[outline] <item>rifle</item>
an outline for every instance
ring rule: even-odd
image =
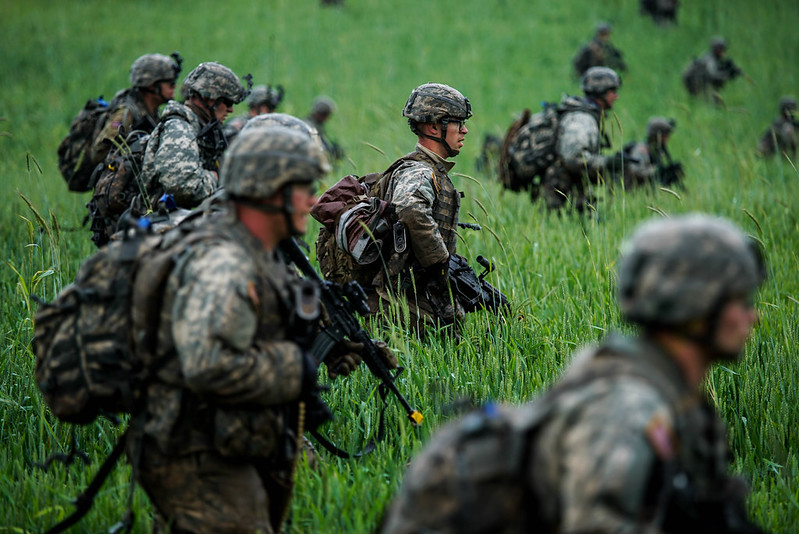
[[[326,310],[329,317],[330,325],[323,329],[312,342],[310,351],[321,363],[334,346],[345,339],[364,344],[364,350],[361,355],[370,372],[381,381],[380,387],[392,393],[398,400],[404,409],[409,420],[415,425],[419,425],[423,420],[422,414],[411,406],[396,386],[395,381],[405,368],[399,367],[394,375],[381,356],[380,350],[375,344],[369,334],[361,326],[355,314],[365,315],[370,312],[365,293],[357,281],[338,284],[323,279],[315,270],[295,239],[291,238],[281,242],[281,248],[302,273],[319,286],[320,292],[320,299]]]
[[[509,301],[505,295],[485,280],[485,276],[495,269],[495,265],[479,255],[476,260],[485,270],[478,276],[463,256],[452,254],[449,259],[448,276],[454,297],[459,301],[465,312],[472,312],[482,308],[497,314],[510,308]]]

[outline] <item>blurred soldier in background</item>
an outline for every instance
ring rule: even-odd
[[[582,350],[556,385],[533,402],[518,408],[489,405],[442,429],[411,464],[398,495],[385,520],[383,533],[394,534],[430,532],[460,534],[489,532],[648,533],[710,532],[752,534],[763,532],[746,517],[746,483],[727,473],[730,461],[724,426],[701,384],[715,362],[728,366],[742,357],[745,343],[758,318],[752,298],[766,276],[758,247],[730,222],[700,214],[649,221],[639,227],[625,247],[619,264],[617,296],[623,318],[641,329],[634,337],[611,335],[602,344]]]
[[[158,107],[173,99],[177,78],[181,72],[182,58],[175,52],[170,56],[159,54],[149,54],[139,57],[132,65],[130,71],[130,88],[122,90],[115,95],[109,106],[109,114],[104,126],[95,139],[92,146],[92,159],[97,163],[102,162],[114,145],[123,143],[131,132],[138,131],[149,134],[159,122]]]
[[[796,130],[799,125],[795,119],[794,114],[797,109],[797,102],[795,98],[788,96],[780,98],[779,105],[779,109],[780,115],[763,134],[758,144],[758,149],[761,154],[768,156],[774,155],[776,153],[784,153],[793,159],[797,154],[797,137]]]
[[[610,41],[611,27],[608,23],[601,23],[597,26],[594,38],[579,49],[573,60],[573,64],[578,78],[582,76],[589,68],[596,66],[605,66],[620,72],[625,72],[627,68],[621,51],[612,45]]]
[[[720,37],[714,37],[710,42],[710,51],[701,57],[693,60],[683,72],[682,80],[690,95],[712,95],[716,102],[720,101],[718,93],[728,81],[732,80],[744,74],[731,58],[726,57],[727,45],[725,40]]]
[[[668,187],[681,186],[681,180],[684,174],[681,163],[673,161],[667,147],[668,142],[676,124],[675,120],[662,117],[651,117],[646,125],[646,142],[634,143],[625,151],[629,157],[624,167],[624,185],[627,190],[647,185],[655,186],[660,185]]]
[[[284,97],[284,90],[282,86],[278,84],[275,88],[267,85],[258,85],[253,87],[247,101],[249,109],[247,114],[239,115],[229,120],[224,126],[224,132],[229,145],[235,137],[252,117],[263,114],[274,113]]]
[[[640,0],[640,10],[641,14],[651,16],[656,23],[663,26],[671,24],[676,24],[677,20],[677,11],[679,4],[679,0]]]
[[[565,96],[559,105],[568,110],[560,117],[556,146],[556,161],[546,171],[542,185],[542,194],[549,209],[558,210],[568,203],[579,212],[584,212],[593,201],[587,183],[598,183],[609,178],[614,169],[621,167],[623,156],[621,152],[611,156],[602,156],[599,149],[611,146],[604,130],[604,114],[612,108],[618,97],[621,80],[615,71],[606,67],[592,67],[585,72],[581,81],[584,98]]]
[[[233,105],[242,102],[248,93],[234,72],[220,63],[206,62],[199,65],[187,75],[182,88],[185,103],[171,101],[165,109],[160,122],[151,135],[145,152],[142,175],[149,197],[157,199],[163,194],[171,194],[177,206],[183,208],[192,208],[213,193],[219,186],[218,174],[221,156],[227,146],[221,124],[233,109]]]
[[[345,154],[343,148],[333,140],[329,138],[325,130],[325,125],[327,122],[336,111],[336,104],[331,98],[324,96],[319,96],[314,99],[311,111],[309,115],[305,120],[311,126],[316,129],[324,145],[332,164],[344,158]]]
[[[305,135],[277,126],[243,131],[228,151],[221,173],[227,207],[208,217],[186,221],[194,227],[173,229],[174,239],[192,239],[166,281],[155,346],[146,361],[158,363],[147,390],[147,407],[143,431],[128,442],[128,456],[140,455],[137,479],[154,505],[157,526],[165,532],[198,533],[243,532],[278,533],[287,511],[304,430],[314,428],[330,415],[318,394],[316,361],[307,348],[320,319],[319,301],[300,289],[303,282],[278,249],[279,242],[306,232],[309,212],[315,201],[315,184],[330,168],[321,149]],[[342,343],[325,360],[332,377],[349,374],[361,361],[351,345]],[[145,263],[138,272],[145,273],[151,266]],[[145,274],[136,283],[149,283]]]

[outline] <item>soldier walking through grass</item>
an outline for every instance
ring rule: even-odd
[[[758,246],[728,221],[703,215],[690,215],[647,222],[639,227],[625,247],[619,263],[617,297],[623,319],[640,329],[635,336],[611,335],[599,345],[581,350],[558,383],[538,399],[519,408],[489,405],[440,431],[413,462],[383,525],[386,534],[434,532],[441,533],[515,532],[600,533],[641,532],[649,533],[712,532],[757,534],[762,531],[747,516],[745,501],[747,489],[742,479],[728,474],[729,452],[723,424],[701,384],[714,364],[731,365],[742,357],[745,344],[758,318],[753,297],[766,276]]]

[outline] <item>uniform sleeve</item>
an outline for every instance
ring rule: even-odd
[[[258,310],[273,310],[279,322],[278,296],[266,289],[255,298],[252,282],[255,278],[252,263],[237,247],[230,245],[218,245],[193,254],[177,267],[179,288],[171,311],[174,342],[186,383],[194,392],[224,404],[246,404],[273,405],[295,400],[300,395],[302,376],[302,353],[300,347],[291,341],[266,341],[257,339]],[[257,304],[258,298],[263,298],[267,301]]]
[[[575,112],[564,115],[561,123],[559,137],[557,143],[557,150],[567,170],[572,173],[586,172],[591,176],[595,176],[597,172],[601,172],[606,165],[607,158],[599,154],[600,132],[596,121],[590,114],[582,112]]]
[[[636,162],[631,159],[626,161],[628,171],[645,180],[652,180],[656,174],[656,169],[651,160],[649,151],[644,143],[638,143],[632,151],[631,154],[632,158],[639,160]]]
[[[557,452],[561,471],[558,493],[560,498],[562,523],[561,533],[655,533],[659,530],[642,522],[641,511],[651,504],[644,501],[657,459],[646,437],[646,428],[655,417],[670,421],[665,403],[656,392],[646,385],[631,380],[621,383],[616,383],[609,392],[588,403],[566,419],[559,442],[562,448]]]
[[[193,207],[212,194],[218,188],[218,179],[215,173],[203,168],[196,136],[188,122],[180,119],[171,119],[164,123],[159,145],[154,156],[154,167],[161,186],[165,192],[174,196],[178,206],[188,208]]]
[[[432,207],[436,197],[433,169],[423,163],[415,162],[397,169],[393,178],[393,186],[392,203],[395,209],[399,220],[405,225],[412,248],[418,261],[425,267],[438,263],[446,259],[449,255],[445,242],[433,217]]]

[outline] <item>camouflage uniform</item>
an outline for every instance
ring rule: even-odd
[[[117,93],[109,105],[110,111],[105,124],[92,145],[92,157],[94,161],[102,162],[114,146],[114,140],[123,139],[134,130],[139,130],[150,134],[158,122],[159,118],[157,114],[149,114],[138,90],[130,88]]]
[[[267,110],[265,113],[269,114],[275,111],[283,98],[284,92],[283,88],[280,84],[274,88],[270,86],[261,85],[253,87],[247,101],[250,109],[249,113],[237,116],[227,121],[224,125],[223,129],[227,142],[231,143],[250,119],[260,113],[257,109],[266,106]]]
[[[588,183],[598,183],[609,162],[609,157],[600,154],[601,148],[609,147],[610,143],[602,131],[603,117],[601,107],[588,99],[568,96],[563,98],[560,104],[568,109],[561,117],[558,127],[558,137],[555,150],[557,158],[556,162],[547,169],[542,184],[542,192],[548,208],[555,210],[562,208],[568,202],[581,212],[591,200]]]
[[[320,96],[315,99],[313,103],[311,112],[305,120],[309,125],[316,130],[324,146],[329,158],[333,161],[336,161],[344,158],[344,152],[340,145],[333,140],[329,138],[325,130],[324,122],[326,122],[327,118],[335,112],[336,108],[335,102],[328,97]]]
[[[797,106],[796,100],[791,97],[783,97],[780,102],[780,116],[772,122],[770,126],[763,134],[758,144],[758,149],[761,154],[769,156],[778,153],[784,153],[793,158],[797,153],[797,135],[796,133],[797,123],[793,116]]]
[[[724,39],[717,37],[710,41],[710,51],[699,58],[692,61],[684,71],[682,75],[683,82],[690,94],[695,95],[715,93],[722,89],[727,82],[743,74],[742,70],[735,64],[733,60],[721,54],[717,55],[716,51],[726,51],[727,46]],[[718,101],[718,95],[714,95],[714,99]]]
[[[440,431],[411,465],[384,522],[384,533],[571,532],[624,533],[708,532],[761,533],[746,517],[744,482],[727,474],[730,458],[723,424],[697,384],[688,380],[677,359],[650,333],[633,338],[611,335],[602,345],[582,350],[557,384],[535,401],[518,408],[487,406]],[[702,216],[691,216],[643,225],[626,247],[619,268],[619,304],[626,321],[675,332],[701,317],[714,325],[713,317],[728,299],[748,298],[764,280],[764,266],[741,231],[726,222]],[[716,326],[709,326],[703,341],[695,341],[711,351]],[[740,354],[716,354],[719,359],[738,358]]]
[[[601,35],[610,35],[610,27],[606,24],[600,24],[597,28],[596,36],[592,40],[581,47],[573,59],[573,63],[577,77],[581,77],[589,68],[597,66],[605,66],[620,72],[625,72],[627,68],[622,52],[608,41],[609,37],[603,39]]]
[[[178,206],[188,208],[196,206],[218,188],[219,157],[226,146],[223,141],[221,126],[215,125],[209,134],[200,139],[198,135],[209,122],[199,117],[200,110],[172,100],[166,107],[161,121],[152,134],[148,142],[142,169],[142,176],[150,196],[158,196],[162,193],[172,194]]]
[[[155,339],[138,345],[151,372],[143,428],[137,477],[157,510],[159,526],[169,525],[173,532],[279,532],[293,484],[293,475],[303,430],[318,424],[320,403],[308,396],[309,386],[315,386],[316,366],[306,352],[317,321],[310,317],[300,320],[296,311],[298,276],[279,250],[268,250],[238,218],[233,206],[218,206],[201,220],[189,219],[189,235],[204,231],[208,235],[190,246],[178,258],[165,284]],[[222,173],[228,192],[241,202],[266,198],[292,183],[310,183],[321,176],[327,165],[311,142],[288,130],[276,129],[269,134],[289,141],[262,149],[261,133],[241,137]],[[186,237],[186,230],[179,226],[164,237],[166,244]],[[293,149],[298,139],[313,150],[313,159],[304,152]],[[128,441],[128,456],[135,462],[137,439]],[[149,276],[143,275],[135,284],[147,284]],[[146,263],[139,272],[148,272]]]
[[[631,148],[624,150],[629,159],[625,161],[624,172],[624,184],[626,191],[637,187],[661,185],[669,186],[679,184],[683,175],[682,164],[673,161],[666,145],[665,136],[670,135],[674,128],[674,121],[661,117],[653,117],[648,121],[647,130],[647,141],[634,144]]]

